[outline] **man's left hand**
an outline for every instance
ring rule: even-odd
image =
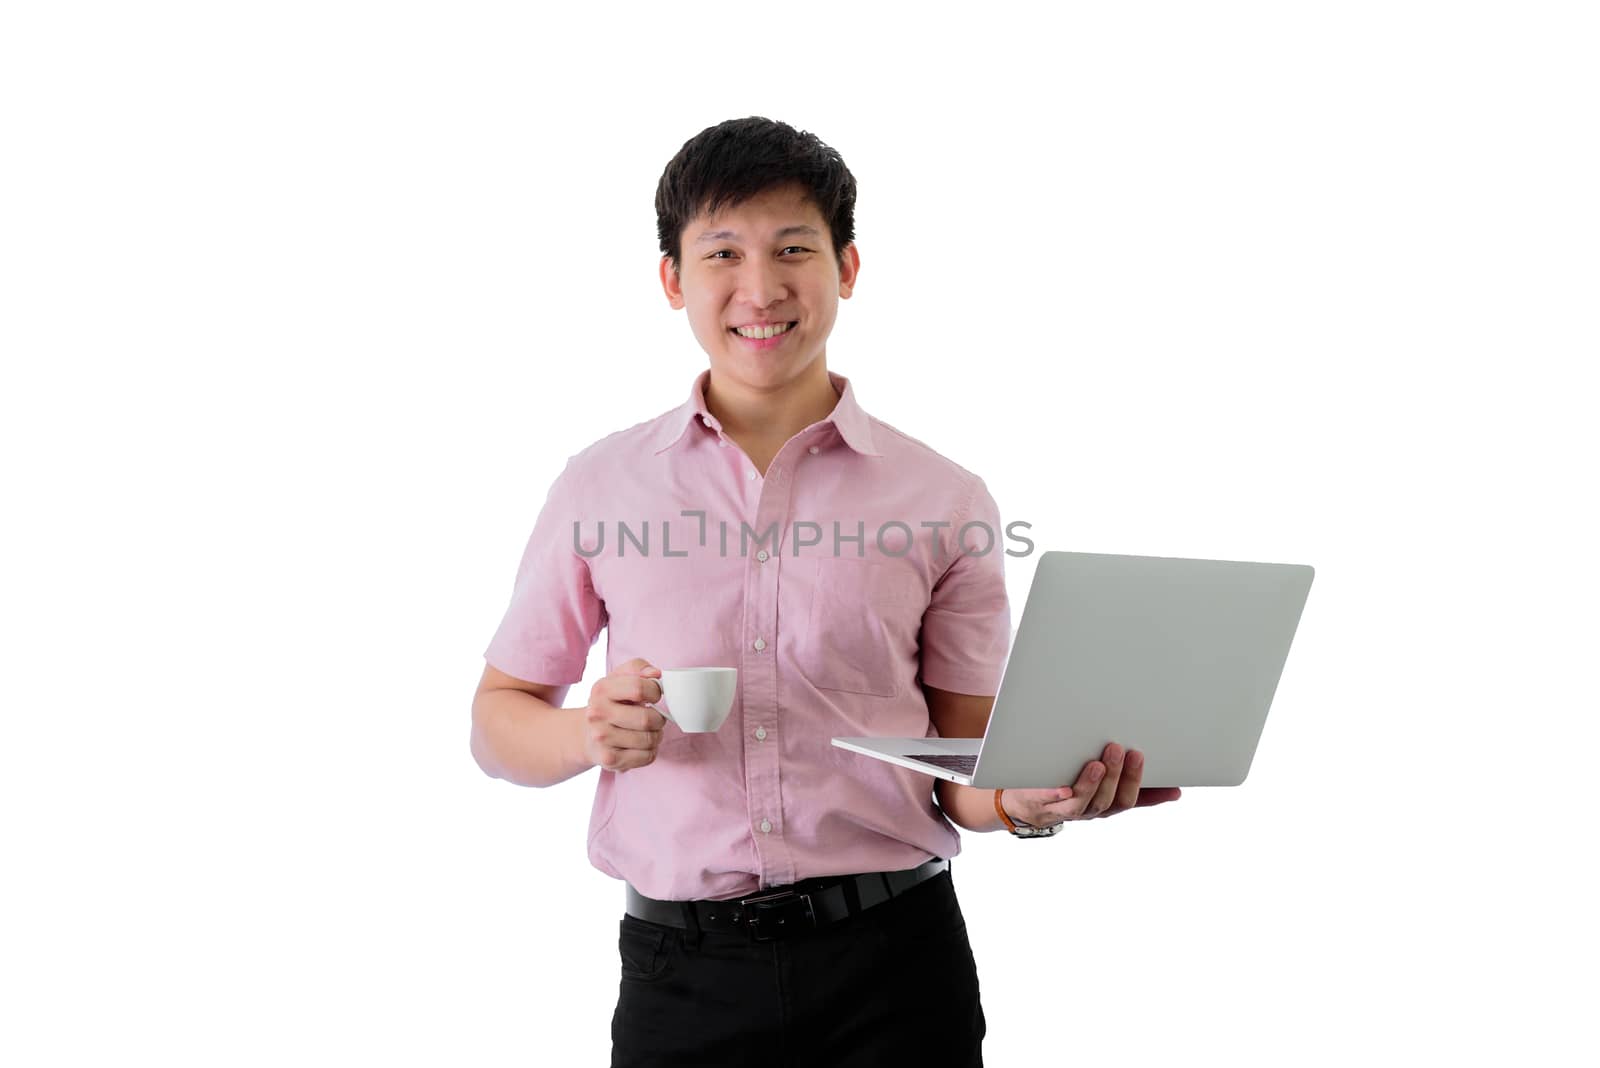
[[[1001,796],[1001,805],[1013,821],[1041,828],[1070,820],[1081,820],[1112,815],[1137,807],[1145,807],[1178,799],[1182,795],[1179,787],[1140,788],[1144,764],[1140,750],[1126,750],[1113,741],[1104,748],[1101,760],[1087,762],[1074,786],[1051,789],[1005,789]]]

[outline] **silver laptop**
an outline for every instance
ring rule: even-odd
[[[1049,551],[1042,553],[1004,669],[983,739],[834,737],[833,745],[977,788],[1051,788],[1075,784],[1084,764],[1099,757],[1109,741],[1145,754],[1144,786],[1235,786],[1246,778],[1312,582],[1314,568],[1304,565]]]

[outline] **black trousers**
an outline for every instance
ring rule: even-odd
[[[975,961],[949,869],[901,895],[833,925],[772,942],[755,943],[743,932],[700,931],[697,945],[687,930],[653,923],[624,914],[619,930],[620,994],[612,1023],[612,1068],[743,1068],[756,1065],[774,1068],[903,1068],[982,1068],[981,1042],[986,1031]]]

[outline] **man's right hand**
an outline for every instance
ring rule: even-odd
[[[585,712],[584,755],[591,763],[604,769],[621,772],[653,763],[662,737],[662,728],[667,719],[650,704],[661,699],[662,689],[657,681],[662,672],[642,658],[633,658],[593,685]]]

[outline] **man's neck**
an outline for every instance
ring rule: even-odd
[[[816,374],[807,376],[779,391],[768,393],[741,390],[720,380],[713,371],[705,390],[707,410],[717,419],[725,433],[741,444],[767,448],[773,452],[805,427],[824,419],[833,411],[841,395],[835,391],[824,366],[819,359]]]

